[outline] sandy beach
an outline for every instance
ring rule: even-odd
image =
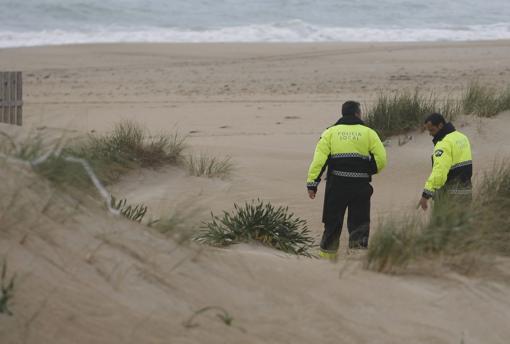
[[[507,87],[510,74],[510,40],[476,42],[402,43],[108,44],[0,49],[0,70],[21,70],[24,74],[24,132],[44,130],[70,136],[107,131],[123,119],[137,120],[152,132],[178,132],[188,135],[189,150],[231,158],[236,167],[232,178],[226,180],[191,177],[180,167],[136,171],[110,188],[133,202],[145,202],[156,216],[182,208],[197,209],[197,220],[256,198],[285,206],[306,221],[316,238],[322,233],[321,217],[323,184],[317,200],[308,200],[305,187],[306,173],[320,133],[339,118],[341,102],[355,99],[368,106],[381,91],[416,90],[454,98],[475,79],[492,86]],[[0,237],[0,247],[26,277],[20,282],[19,319],[0,320],[1,343],[308,343],[313,341],[325,343],[509,343],[510,284],[449,273],[434,277],[416,275],[390,276],[362,270],[358,258],[346,249],[346,233],[342,236],[341,259],[337,264],[291,257],[268,249],[242,245],[227,249],[200,249],[183,247],[168,255],[175,243],[140,231],[134,224],[118,223],[106,214],[84,215],[71,224],[56,224],[41,219],[40,228],[53,228],[46,241],[37,237],[21,248],[16,232]],[[431,137],[417,130],[407,144],[400,146],[396,136],[388,144],[388,169],[373,179],[372,218],[374,227],[387,214],[414,211],[430,169]],[[471,139],[476,180],[499,159],[510,157],[510,116],[506,113],[486,120],[461,115],[454,124]],[[198,328],[188,329],[181,325],[195,310],[212,305],[221,306],[233,315],[236,326],[227,328],[213,316],[205,316]],[[510,263],[502,260],[502,269],[510,273]],[[14,128],[1,124],[0,129],[12,133]],[[183,258],[185,263],[171,268]],[[90,260],[91,251],[97,258]]]
[[[189,133],[189,141],[194,151],[232,157],[238,168],[235,182],[192,181],[169,178],[167,173],[138,177],[149,183],[144,191],[134,190],[126,195],[144,201],[163,210],[181,200],[199,195],[206,209],[220,210],[231,207],[233,203],[258,198],[286,204],[320,230],[320,202],[309,202],[303,187],[314,146],[322,131],[338,119],[342,102],[353,98],[368,106],[380,91],[414,89],[454,97],[474,79],[499,87],[505,87],[510,73],[510,41],[468,43],[344,44],[131,44],[42,47],[0,50],[0,69],[5,70],[23,70],[25,74],[25,127],[56,128],[83,133],[109,130],[123,118],[138,121],[152,131]],[[431,144],[428,135],[418,134],[410,144],[399,148],[395,138],[389,148],[390,165],[383,175],[375,177],[374,216],[415,202],[429,171]],[[480,124],[469,118],[458,125],[467,125],[466,132],[472,134],[478,163],[475,168],[482,169],[497,156],[503,156],[509,148],[502,141],[506,129],[498,122],[507,120],[499,117]],[[496,141],[502,149],[494,149],[488,139]],[[131,189],[128,185],[120,185],[124,193]],[[160,194],[154,197],[151,187]],[[479,129],[487,134],[478,135]]]

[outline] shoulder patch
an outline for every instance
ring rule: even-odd
[[[441,157],[443,155],[444,151],[440,149],[439,149],[435,151],[434,155],[437,157]]]

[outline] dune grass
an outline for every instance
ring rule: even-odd
[[[392,94],[384,93],[379,94],[374,104],[365,110],[365,121],[367,125],[375,130],[383,140],[392,135],[399,135],[418,128],[423,125],[424,118],[429,114],[435,112],[440,112],[450,121],[461,112],[458,102],[450,99],[441,100],[432,93],[425,95],[417,89],[413,92],[407,91],[403,91]]]
[[[482,247],[491,249],[500,254],[510,256],[510,218],[508,215],[510,211],[510,163],[506,162],[500,162],[489,172],[484,177],[480,190],[476,205],[477,211],[476,223],[479,230],[479,242]]]
[[[489,255],[510,255],[510,219],[507,215],[510,210],[510,163],[497,165],[484,176],[479,189],[471,203],[466,204],[454,198],[444,197],[436,201],[429,221],[423,221],[417,216],[412,215],[399,218],[388,218],[380,224],[370,242],[366,264],[369,269],[385,272],[397,271],[405,268],[411,264],[418,261],[438,259],[448,260],[474,253],[474,257],[483,257]]]
[[[133,205],[128,203],[126,199],[122,199],[118,200],[112,195],[111,204],[112,208],[119,211],[121,215],[132,221],[136,222],[141,223],[145,216],[148,210],[148,206],[144,204],[139,204]]]
[[[394,269],[406,267],[415,257],[416,253],[415,246],[419,235],[418,231],[421,226],[417,217],[410,216],[401,219],[393,218],[386,219],[378,225],[376,232],[372,236],[367,256],[367,267],[376,271],[385,272],[393,271]]]
[[[167,135],[152,136],[138,124],[134,122],[126,121],[116,125],[111,133],[100,135],[90,135],[83,139],[78,141],[63,149],[61,156],[73,156],[84,159],[89,162],[101,181],[108,184],[117,181],[120,176],[133,169],[151,167],[159,167],[166,164],[177,164],[182,157],[182,153],[185,148],[185,137],[181,137],[178,133]],[[70,179],[76,183],[77,179],[83,179],[83,172],[78,172],[80,166],[70,166],[60,157],[54,157],[40,167],[40,172],[52,179],[58,181],[66,181]]]
[[[58,184],[69,185],[80,189],[84,189],[91,184],[84,168],[78,164],[70,164],[66,157],[73,157],[87,161],[102,183],[109,184],[116,182],[121,176],[134,169],[143,168],[155,168],[165,165],[177,165],[185,167],[190,175],[203,177],[224,179],[229,177],[235,168],[230,157],[220,158],[203,153],[199,154],[190,153],[184,157],[184,151],[186,147],[186,137],[177,133],[166,135],[153,136],[135,122],[126,121],[118,123],[110,133],[99,135],[90,135],[76,139],[63,147],[56,147],[55,152],[41,163],[33,164],[39,174]],[[40,136],[31,136],[20,142],[16,143],[8,136],[4,134],[1,138],[4,147],[3,151],[10,156],[29,161],[48,155],[49,149]]]
[[[84,189],[91,185],[88,175],[81,165],[69,163],[66,157],[73,157],[87,161],[101,182],[108,184],[115,182],[124,174],[136,168],[155,168],[168,164],[180,164],[186,144],[186,138],[177,133],[166,135],[153,136],[137,123],[129,121],[124,121],[116,125],[112,132],[100,135],[89,135],[75,140],[64,146],[59,142],[52,150],[43,141],[40,135],[31,136],[17,143],[6,135],[2,136],[4,144],[3,150],[7,155],[33,163],[34,168],[39,174],[56,183],[75,187],[79,189]],[[34,163],[36,159],[47,156],[39,162]]]
[[[185,161],[188,172],[191,176],[226,179],[231,176],[234,169],[234,166],[232,162],[230,157],[226,157],[222,159],[202,153],[197,155],[189,155]]]
[[[139,167],[155,167],[170,163],[177,163],[185,147],[185,138],[180,136],[176,133],[172,135],[164,135],[152,136],[138,124],[135,122],[125,121],[117,124],[111,133],[105,135],[95,136],[89,136],[88,140],[74,148],[80,156],[91,161],[113,161],[126,166],[133,164]]]
[[[501,112],[510,110],[510,86],[502,90],[498,90],[497,88],[483,85],[476,81],[470,84],[464,93],[461,101],[463,112],[467,114],[475,115],[481,117],[492,117]]]
[[[466,88],[459,99],[450,97],[440,98],[433,92],[427,94],[417,89],[413,92],[405,90],[394,93],[381,92],[373,104],[365,109],[365,121],[367,125],[377,131],[382,140],[390,136],[403,134],[421,127],[426,116],[431,113],[436,112],[443,114],[448,121],[452,121],[460,114],[472,115],[480,117],[492,117],[504,111],[510,111],[510,86],[504,89],[499,89],[476,82],[472,82]]]
[[[275,207],[270,202],[256,201],[247,202],[241,206],[234,204],[234,209],[232,213],[224,212],[222,217],[211,214],[212,218],[211,221],[204,223],[204,228],[195,238],[196,241],[215,246],[226,246],[237,243],[250,242],[255,241],[288,253],[311,257],[310,249],[314,246],[314,238],[310,236],[306,221],[295,217],[293,213],[289,213],[288,208],[282,207]]]

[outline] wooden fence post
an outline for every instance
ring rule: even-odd
[[[22,110],[23,105],[22,94],[22,72],[0,72],[0,122],[4,123],[22,126]]]

